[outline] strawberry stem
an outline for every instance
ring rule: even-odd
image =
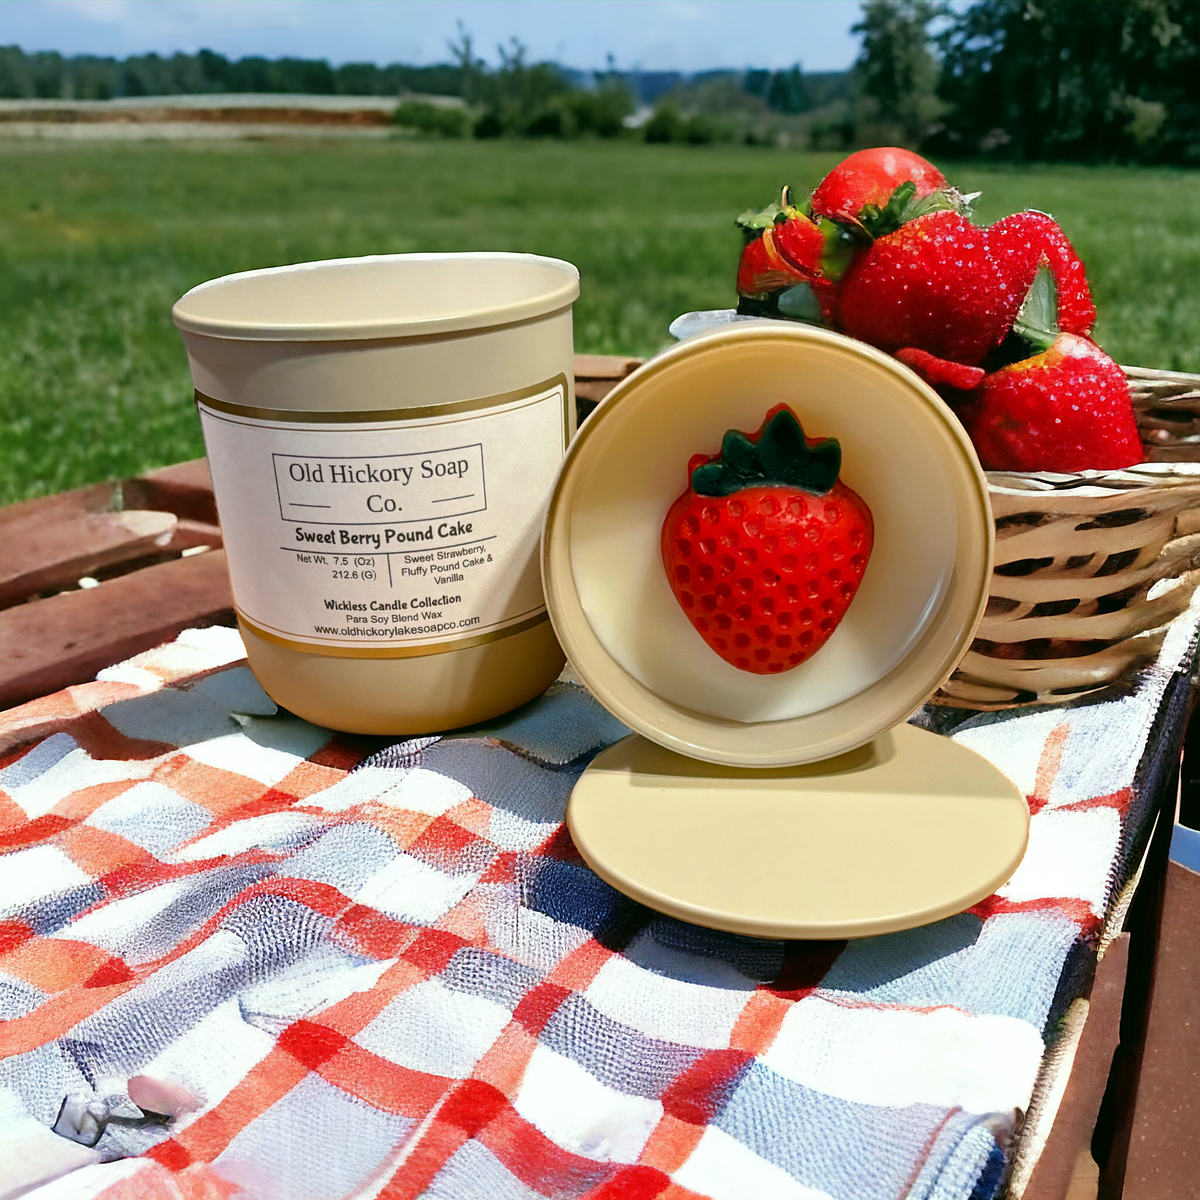
[[[768,413],[757,435],[750,436],[738,430],[728,430],[724,436],[720,453],[714,458],[695,467],[691,474],[691,488],[699,495],[718,497],[727,496],[750,487],[777,486],[793,487],[817,496],[826,495],[837,482],[841,461],[840,443],[834,438],[808,440],[797,417],[787,405],[779,405]]]
[[[863,207],[858,214],[858,220],[871,237],[878,238],[896,231],[904,221],[906,212],[917,191],[917,184],[910,180],[897,186],[888,200],[882,207],[869,204]]]
[[[735,223],[743,235],[744,243],[748,244],[762,236],[764,231],[795,217],[803,216],[800,209],[785,203],[781,205],[774,202],[758,210],[747,209],[736,218]],[[790,189],[786,184],[781,191],[781,200],[787,200],[790,196]]]

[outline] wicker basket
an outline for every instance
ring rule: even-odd
[[[1200,465],[1155,463],[1118,471],[1065,475],[988,472],[996,529],[996,562],[987,610],[969,652],[935,699],[936,703],[988,710],[1060,702],[1103,688],[1149,661],[1158,651],[1170,621],[1187,608],[1200,576]]]
[[[1124,367],[1142,440],[1149,462],[1200,462],[1200,375],[1155,370],[1146,368]]]
[[[1148,463],[1124,471],[1069,474],[988,472],[996,529],[996,564],[988,607],[972,648],[933,702],[986,711],[1052,703],[1083,696],[1116,682],[1155,657],[1171,620],[1187,608],[1200,577],[1200,375],[1126,367],[1125,371]]]

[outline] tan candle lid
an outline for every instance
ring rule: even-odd
[[[543,572],[553,625],[574,667],[605,706],[639,733],[599,755],[574,788],[566,818],[577,848],[596,872],[623,893],[676,918],[742,934],[791,938],[841,938],[880,934],[947,917],[985,898],[1008,879],[1025,853],[1029,811],[1018,788],[980,755],[945,738],[902,724],[951,671],[967,648],[986,602],[992,559],[992,522],[984,477],[963,429],[945,404],[907,369],[869,346],[820,330],[780,323],[735,327],[684,341],[621,383],[585,423],[563,466],[550,504],[543,546]],[[826,645],[805,664],[776,676],[739,672],[707,647],[674,600],[660,560],[663,516],[686,485],[689,456],[716,452],[726,429],[758,430],[766,411],[782,401],[794,408],[809,438],[836,436],[842,444],[842,480],[872,508],[876,542],[858,593]]]
[[[543,572],[551,620],[570,661],[604,705],[637,732],[680,754],[727,765],[764,768],[811,762],[843,753],[904,720],[936,690],[966,652],[986,601],[992,562],[992,521],[984,477],[964,429],[941,399],[902,364],[865,344],[819,329],[779,322],[737,325],[681,342],[624,380],[585,422],[568,452],[550,502],[543,544]],[[842,447],[842,480],[871,506],[876,542],[858,594],[827,644],[806,663],[781,675],[754,675],[727,664],[702,642],[671,594],[660,559],[659,538],[664,515],[687,484],[686,464],[693,453],[716,453],[726,429],[757,430],[767,410],[783,401],[792,406],[809,437],[838,437]]]
[[[682,757],[638,736],[627,738],[597,757],[574,788],[567,816],[573,840],[590,867],[618,890],[657,910],[692,923],[759,937],[824,939],[879,935],[949,917],[986,898],[1009,879],[1025,852],[1029,810],[1018,788],[982,756],[944,737],[902,723],[865,746],[823,763],[775,770],[737,770]]]

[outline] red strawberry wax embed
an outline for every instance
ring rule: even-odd
[[[756,436],[730,429],[724,437],[720,455],[694,455],[688,467],[689,486],[670,508],[662,527],[661,554],[670,587],[690,622],[711,649],[732,666],[756,674],[780,673],[802,664],[827,642],[852,602],[863,577],[873,546],[873,521],[867,504],[839,480],[841,453],[837,439],[807,439],[796,416],[787,405],[778,405],[769,412]]]

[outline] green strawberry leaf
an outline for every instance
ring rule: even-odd
[[[1042,265],[1038,269],[1014,322],[1013,331],[1038,352],[1049,349],[1059,335],[1058,316],[1058,290],[1052,273],[1047,265]]]
[[[746,245],[761,236],[764,231],[787,219],[787,212],[776,203],[772,203],[761,209],[747,209],[737,217],[735,223],[742,233]]]
[[[946,187],[910,202],[904,211],[902,223],[932,212],[943,211],[952,211],[968,219],[973,217],[973,201],[983,193],[979,192],[964,194],[952,187]]]
[[[859,231],[827,218],[822,218],[817,222],[824,237],[824,247],[820,264],[822,272],[826,277],[835,283],[839,281],[848,267],[856,252],[866,244],[866,240]]]
[[[863,206],[858,215],[858,219],[864,230],[873,238],[879,238],[897,230],[903,222],[905,213],[915,196],[917,188],[915,181],[909,180],[897,186],[889,199],[882,208],[870,204]]]
[[[818,439],[809,444],[797,416],[786,406],[781,406],[767,419],[756,437],[752,438],[739,430],[728,430],[724,436],[720,454],[714,459],[695,468],[691,476],[691,488],[699,495],[723,497],[751,487],[776,486],[794,487],[816,496],[826,495],[837,482],[841,461],[840,443],[834,438]]]
[[[964,195],[951,187],[942,188],[922,197],[916,197],[916,183],[910,180],[897,186],[885,206],[865,205],[858,215],[858,225],[869,238],[879,238],[893,233],[909,221],[933,212],[951,211],[969,219],[972,214],[971,203],[980,193]]]
[[[747,209],[736,218],[736,225],[743,230],[755,231],[759,233],[775,224],[782,211],[777,203],[773,203],[761,209]]]
[[[787,221],[805,215],[800,208],[790,204],[782,208],[778,203],[772,203],[759,210],[747,209],[736,218],[735,224],[742,232],[746,244],[761,236],[764,231]]]

